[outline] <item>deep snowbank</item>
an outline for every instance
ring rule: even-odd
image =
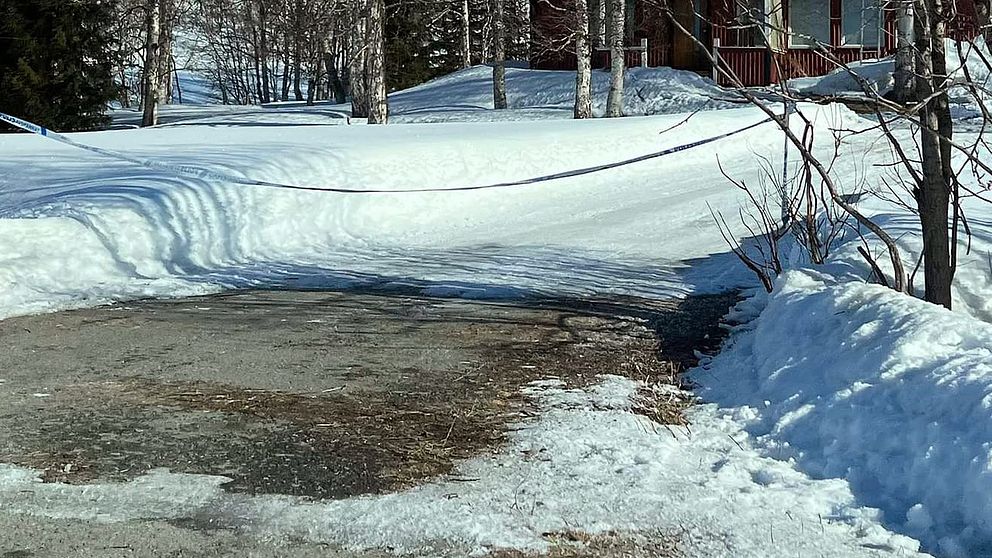
[[[750,301],[765,306],[725,350],[699,372],[706,398],[737,408],[735,414],[773,457],[794,461],[814,478],[846,478],[860,501],[883,510],[887,524],[923,541],[928,546],[946,556],[987,556],[992,529],[992,326],[874,285],[842,281],[811,271],[794,271],[784,275],[766,301]]]
[[[602,173],[517,188],[471,192],[350,196],[261,189],[172,176],[62,146],[36,136],[0,135],[0,246],[0,316],[145,296],[172,296],[249,285],[331,286],[370,285],[386,288],[413,288],[439,294],[482,297],[616,292],[663,297],[695,290],[706,292],[751,283],[746,272],[726,258],[726,245],[713,224],[706,202],[732,215],[738,208],[740,194],[721,176],[713,149],[699,149]],[[153,159],[293,184],[377,189],[469,186],[531,177],[625,159],[739,128],[764,118],[756,109],[701,113],[675,131],[661,134],[685,116],[603,120],[370,127],[366,126],[193,126],[79,135],[84,142]],[[740,167],[745,177],[757,177],[752,152],[769,152],[778,141],[767,125],[719,144],[722,162]]]

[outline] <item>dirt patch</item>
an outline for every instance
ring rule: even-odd
[[[551,545],[549,552],[545,554],[526,553],[519,551],[498,551],[490,555],[493,558],[535,558],[539,556],[546,556],[550,558],[676,558],[683,555],[678,550],[679,537],[673,535],[657,532],[647,532],[625,533],[610,532],[594,535],[576,531],[560,533],[548,533],[544,535]]]
[[[556,378],[575,388],[592,384],[601,373],[641,379],[658,388],[643,394],[641,412],[657,421],[680,425],[687,400],[660,386],[678,385],[680,371],[694,362],[693,349],[717,343],[720,331],[712,328],[734,297],[711,297],[651,305],[588,301],[540,301],[522,306],[348,294],[264,292],[134,305],[4,321],[0,325],[9,351],[0,360],[7,376],[0,388],[0,460],[44,470],[44,480],[75,483],[130,480],[154,468],[230,477],[228,491],[285,494],[319,499],[388,492],[451,472],[454,461],[498,450],[506,440],[508,426],[532,414],[520,388],[535,380]],[[79,348],[67,359],[61,347]]]

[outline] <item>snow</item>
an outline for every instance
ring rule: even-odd
[[[722,352],[694,373],[703,397],[726,409],[743,425],[764,454],[791,462],[814,478],[845,479],[859,502],[881,510],[884,526],[920,540],[925,550],[948,558],[992,556],[992,402],[992,204],[971,197],[963,202],[972,236],[961,241],[952,312],[865,282],[869,273],[857,249],[862,244],[856,234],[842,238],[827,266],[811,267],[799,257],[789,260],[791,270],[778,279],[773,294],[755,293],[730,318],[739,324]],[[895,237],[911,269],[923,245],[916,217],[906,208],[869,196],[858,207]],[[868,150],[862,178],[869,184],[894,181],[892,174],[866,163],[885,151]],[[982,180],[964,171],[962,184],[978,191],[986,190]],[[962,125],[955,138],[966,143],[974,140],[974,132]],[[855,178],[841,170],[836,175],[849,182]],[[903,202],[914,204],[907,192],[900,195]],[[877,242],[868,242],[869,248],[879,254]],[[916,278],[916,289],[922,291],[922,278]]]
[[[213,83],[198,72],[187,70],[176,70],[177,78],[179,86],[174,92],[174,102],[183,105],[198,105],[215,104],[221,102],[221,95],[217,92]]]
[[[571,118],[574,104],[575,72],[533,70],[512,68],[507,69],[508,111],[492,112],[492,69],[484,65],[462,70],[391,96],[391,118],[402,123],[462,121],[480,118],[507,120],[522,120],[540,118]],[[740,107],[742,99],[695,73],[663,67],[659,68],[632,68],[628,70],[625,83],[624,112],[627,116],[682,113]],[[605,114],[609,83],[609,72],[593,71],[593,112],[598,116]]]
[[[883,95],[891,91],[894,86],[894,61],[892,57],[883,59],[871,59],[850,64],[850,71],[840,68],[824,76],[801,78],[796,78],[789,81],[789,86],[807,95],[823,96],[842,95],[865,96],[863,86],[850,72],[854,73],[859,77],[872,89]]]
[[[806,270],[789,272],[781,278],[762,311],[730,345],[698,373],[705,398],[730,407],[769,455],[795,462],[814,478],[846,478],[859,501],[882,510],[887,524],[917,538],[945,556],[986,556],[992,532],[992,464],[988,448],[992,437],[992,326],[960,313],[954,313],[875,285],[839,280],[832,275]]]
[[[825,76],[790,79],[789,86],[801,94],[815,96],[833,96],[866,97],[864,87],[868,86],[882,96],[888,93],[894,88],[894,57],[881,59],[870,59],[849,64],[849,69],[839,68]],[[985,61],[992,59],[984,38],[979,37],[972,42],[958,43],[950,39],[945,40],[947,68],[953,83],[960,84],[967,82],[969,78],[983,91],[990,80],[990,70]],[[952,102],[958,105],[965,105],[974,102],[967,91],[960,87],[951,88]],[[852,73],[865,81],[864,85],[852,75]]]
[[[409,288],[475,297],[614,293],[664,297],[692,292],[720,291],[752,282],[745,271],[733,263],[705,205],[734,213],[740,195],[720,174],[713,148],[702,148],[602,173],[511,189],[450,193],[349,196],[264,189],[176,177],[29,136],[0,136],[0,187],[0,243],[12,247],[0,255],[0,317],[136,297],[185,295],[243,286],[367,286]],[[762,121],[764,115],[754,108],[700,113],[675,130],[661,133],[685,119],[685,115],[617,120],[439,124],[410,126],[219,126],[193,125],[77,135],[80,141],[150,159],[306,186],[380,189],[469,186],[526,178],[643,155]],[[718,145],[723,163],[748,168],[754,152],[781,146],[767,124]]]
[[[509,122],[573,118],[575,72],[532,70],[512,67],[507,69],[508,110],[494,111],[492,97],[492,67],[475,66],[390,95],[390,123],[493,122]],[[350,114],[350,106],[321,102],[308,108],[305,103],[293,101],[271,103],[261,107],[220,106],[210,83],[195,73],[183,72],[179,75],[185,91],[182,104],[161,106],[162,121],[166,126],[189,125],[238,126],[248,124],[263,125],[310,124],[316,125],[339,124]],[[630,68],[625,84],[625,114],[632,116],[685,113],[694,111],[740,108],[743,99],[695,73],[667,68]],[[604,114],[609,85],[609,73],[593,71],[593,108],[597,116]],[[115,123],[137,126],[141,115],[135,111],[118,110],[114,114]]]
[[[459,474],[481,479],[472,483],[442,481],[398,494],[325,503],[231,496],[218,489],[220,479],[156,473],[129,484],[80,487],[37,484],[34,472],[8,467],[0,470],[0,492],[14,511],[118,521],[131,517],[168,518],[213,510],[247,530],[366,548],[383,544],[421,547],[446,538],[476,548],[545,549],[544,532],[576,527],[591,531],[687,528],[689,550],[701,556],[912,555],[918,543],[941,557],[992,556],[992,415],[992,205],[969,199],[972,250],[962,252],[953,313],[866,283],[856,238],[843,238],[828,266],[813,268],[796,256],[771,295],[755,294],[740,305],[734,317],[741,322],[725,350],[693,374],[709,403],[694,410],[692,433],[657,431],[628,410],[635,385],[612,377],[592,392],[571,392],[547,383],[530,390],[544,410],[538,420],[523,425],[504,454],[460,464]],[[755,282],[728,252],[709,210],[735,216],[742,198],[720,170],[750,184],[761,184],[767,168],[781,169],[782,136],[767,125],[715,144],[611,171],[518,188],[459,193],[346,195],[281,191],[179,178],[26,136],[0,135],[0,318],[146,296],[168,297],[249,286],[364,287],[479,298],[620,294],[659,298],[753,286]],[[579,122],[567,120],[572,74],[512,69],[509,112],[488,111],[488,68],[472,68],[393,96],[393,122],[418,125],[348,126],[346,108],[285,103],[263,108],[181,107],[167,109],[160,128],[74,135],[79,141],[157,160],[298,185],[382,189],[471,186],[520,179],[626,159],[738,129],[764,119],[764,112],[738,105],[701,77],[664,70],[632,71],[628,111],[656,116]],[[891,155],[875,134],[861,134],[845,142],[832,168],[845,191],[859,192],[882,181]],[[921,243],[912,214],[893,204],[868,198],[860,207],[897,236],[907,261],[914,261]],[[833,150],[827,129],[866,129],[870,124],[842,108],[800,106],[815,122],[824,149]],[[861,66],[883,87],[887,61]]]
[[[511,444],[495,456],[462,462],[452,479],[444,479],[399,493],[326,502],[310,502],[288,497],[254,497],[225,493],[220,487],[224,478],[154,472],[128,483],[80,486],[40,483],[34,471],[0,465],[0,497],[9,511],[61,518],[84,518],[110,522],[138,519],[175,519],[188,517],[266,537],[303,539],[358,550],[391,547],[396,553],[423,552],[438,556],[460,556],[500,548],[546,551],[551,547],[545,533],[576,531],[592,534],[653,529],[680,535],[680,548],[689,556],[708,557],[724,556],[766,558],[804,556],[860,557],[917,555],[917,542],[879,527],[875,511],[858,505],[843,480],[812,481],[782,461],[757,455],[735,423],[710,404],[694,411],[692,432],[665,429],[631,412],[632,399],[641,383],[617,377],[604,377],[600,385],[587,391],[569,390],[550,380],[533,385],[526,390],[540,407],[540,417],[513,431]]]

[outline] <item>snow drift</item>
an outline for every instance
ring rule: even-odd
[[[493,111],[492,86],[492,67],[477,66],[458,71],[409,89],[390,94],[390,123],[505,122],[572,118],[575,92],[575,72],[507,68],[508,110]],[[694,72],[660,68],[628,68],[625,84],[624,112],[629,116],[688,113],[696,111],[738,108],[745,104],[742,98]],[[177,116],[182,118],[182,124],[242,125],[263,120],[269,125],[289,122],[320,125],[341,123],[350,110],[350,104],[340,105],[322,102],[311,108],[296,101],[271,103],[262,107],[238,107],[217,105],[217,96],[211,94],[209,81],[196,73],[183,73],[184,104],[163,106],[161,112],[170,127]],[[602,116],[605,112],[609,86],[609,73],[602,71],[593,71],[593,106],[595,115]],[[135,125],[141,120],[137,111],[121,110],[113,114],[116,122]]]
[[[679,113],[740,107],[744,100],[696,73],[664,67],[654,68],[629,68],[626,74],[624,102],[624,113],[629,116]],[[487,66],[475,66],[390,96],[391,114],[402,122],[434,122],[471,119],[481,111],[493,108],[492,89],[492,69]],[[552,117],[571,118],[575,96],[575,72],[507,68],[508,111],[489,112],[484,117],[490,119],[530,119],[536,117]],[[593,71],[593,111],[598,116],[605,114],[609,85],[609,73],[602,71]]]
[[[815,478],[845,478],[860,501],[883,510],[887,524],[924,542],[926,546],[946,556],[986,556],[992,533],[992,326],[878,286],[837,280],[830,275],[807,271],[786,272],[766,300],[751,301],[765,306],[724,351],[698,373],[705,397],[732,407],[771,456],[793,461]]]
[[[750,283],[746,271],[731,263],[703,199],[726,212],[736,211],[740,194],[721,176],[714,151],[700,149],[603,173],[518,188],[472,192],[349,196],[264,189],[177,177],[77,150],[38,137],[0,135],[0,285],[0,316],[149,296],[174,296],[248,286],[299,286],[404,288],[440,294],[485,297],[617,292],[662,297],[698,290],[713,291]],[[470,186],[526,178],[630,158],[759,122],[765,117],[754,108],[699,114],[674,132],[660,133],[683,120],[684,116],[613,120],[387,126],[266,126],[266,122],[218,127],[202,125],[77,135],[87,143],[169,163],[190,165],[259,179],[317,187],[340,186],[367,189]],[[721,144],[722,160],[756,177],[761,170],[749,167],[753,151],[768,151],[775,140],[767,124]]]

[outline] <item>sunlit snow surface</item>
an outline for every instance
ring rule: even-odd
[[[169,296],[251,285],[313,286],[409,286],[434,292],[480,297],[615,292],[660,297],[725,289],[752,281],[732,260],[706,205],[734,214],[741,194],[721,176],[716,157],[756,178],[755,152],[780,151],[777,135],[768,124],[729,141],[608,172],[528,186],[477,192],[353,195],[275,190],[175,177],[30,136],[0,136],[0,239],[6,248],[0,256],[0,315],[40,311],[122,297]],[[163,162],[196,166],[258,179],[306,186],[382,189],[471,186],[522,179],[640,156],[761,121],[765,116],[752,108],[698,114],[682,126],[662,134],[686,115],[616,120],[354,126],[193,125],[75,135],[77,140]]]

